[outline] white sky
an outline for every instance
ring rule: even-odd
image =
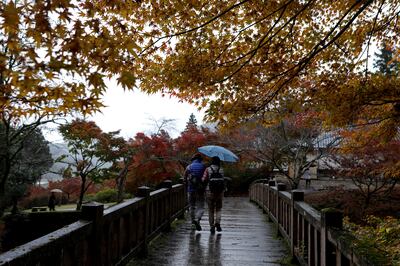
[[[137,132],[142,132],[149,134],[156,131],[155,121],[160,121],[163,119],[175,119],[167,130],[172,137],[177,137],[184,129],[191,113],[195,115],[199,126],[203,123],[204,112],[199,112],[196,107],[187,103],[179,102],[178,98],[170,98],[168,95],[164,97],[159,94],[148,95],[138,90],[132,91],[125,91],[113,81],[107,82],[108,88],[104,96],[104,103],[106,107],[101,109],[101,113],[97,113],[87,119],[94,121],[105,132],[121,130],[121,135],[126,138],[134,137]],[[62,142],[62,138],[58,133],[53,130],[50,132],[44,131],[46,139],[53,142]]]

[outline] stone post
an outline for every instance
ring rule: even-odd
[[[278,183],[277,186],[276,206],[276,218],[278,225],[278,235],[280,235],[279,228],[279,224],[281,224],[282,220],[283,211],[280,207],[281,203],[280,198],[280,191],[285,191],[286,187],[286,185],[282,183]]]
[[[164,230],[167,232],[171,231],[171,227],[173,211],[172,208],[173,208],[172,189],[172,181],[170,180],[165,180],[161,185],[162,188],[164,188],[168,189],[168,193],[166,205],[166,214],[168,218],[168,221],[166,225],[165,226]]]
[[[323,209],[321,212],[321,231],[320,248],[321,246],[320,255],[321,261],[320,265],[322,266],[332,265],[332,260],[336,260],[336,255],[333,254],[333,252],[329,246],[328,233],[328,229],[333,227],[339,229],[343,229],[343,213],[335,209]],[[340,261],[338,264],[334,263],[336,265],[340,265]]]
[[[185,214],[187,203],[187,196],[185,180],[184,178],[180,178],[179,180],[179,184],[182,184],[183,188],[183,189],[180,193],[179,191],[178,200],[177,198],[179,209],[181,210],[180,215],[176,218],[181,219],[185,219]],[[183,195],[180,194],[183,193]]]
[[[102,243],[103,221],[103,217],[104,205],[95,202],[82,205],[81,214],[81,219],[83,220],[92,221],[93,225],[93,229],[91,235],[89,243],[89,250],[91,251],[88,256],[87,260],[92,262],[94,266],[95,265],[102,265],[103,258],[102,247],[105,243]]]
[[[150,188],[145,186],[141,186],[140,188],[139,186],[137,193],[137,197],[141,197],[144,198],[145,202],[145,207],[143,215],[144,215],[143,220],[144,237],[142,250],[138,253],[143,256],[146,256],[148,253],[148,237],[149,233],[150,217],[150,200],[149,202],[150,194]]]
[[[261,188],[262,194],[261,205],[263,212],[263,213],[267,213],[267,205],[266,203],[268,199],[267,200],[267,196],[266,189],[268,188],[266,184],[268,183],[268,181],[266,178],[264,181],[263,179],[262,186],[262,190]]]
[[[300,201],[304,201],[304,193],[303,191],[293,190],[291,193],[291,203],[290,224],[290,241],[291,255],[294,256],[294,252],[295,248],[298,244],[298,235],[297,237],[298,231],[298,217],[297,212],[295,209],[295,202]]]
[[[267,198],[269,199],[267,199],[268,219],[269,223],[271,220],[271,205],[272,207],[271,198],[271,187],[274,187],[276,185],[275,181],[271,180],[269,181],[268,182],[268,189]]]
[[[189,207],[188,204],[188,195],[187,191],[188,185],[186,179],[183,177],[179,179],[179,183],[183,185],[184,190],[183,194],[184,192],[184,206],[185,210]]]
[[[255,184],[253,183],[251,183],[249,187],[249,201],[251,202],[255,202],[254,197]]]

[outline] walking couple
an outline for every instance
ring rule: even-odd
[[[216,229],[218,232],[222,231],[221,226],[221,213],[223,196],[225,188],[225,182],[223,176],[223,170],[220,165],[220,161],[219,157],[212,157],[211,164],[210,166],[206,168],[202,161],[202,156],[198,153],[191,158],[191,164],[185,169],[185,179],[188,186],[188,191],[190,210],[190,214],[192,221],[192,223],[196,230],[201,231],[202,229],[200,223],[204,210],[205,200],[207,200],[209,217],[210,232],[214,234]]]

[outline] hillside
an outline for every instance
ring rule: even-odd
[[[62,175],[56,173],[62,173],[62,170],[66,168],[66,164],[58,162],[57,162],[53,164],[54,165],[50,168],[50,172],[45,174],[42,176],[42,180],[45,180],[54,181],[62,179]],[[61,156],[62,155],[67,155],[69,154],[67,144],[65,143],[49,143],[50,152],[52,156],[53,160],[55,160]]]

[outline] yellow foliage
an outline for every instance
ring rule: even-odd
[[[222,125],[231,126],[253,117],[261,118],[268,124],[304,109],[316,110],[323,114],[327,126],[341,126],[350,124],[375,123],[375,129],[386,141],[395,138],[399,115],[400,96],[398,76],[387,80],[364,71],[369,62],[361,60],[364,47],[374,41],[387,41],[398,48],[399,29],[394,18],[400,12],[400,1],[351,1],[346,0],[294,1],[224,1],[216,0],[184,1],[111,1],[107,0],[87,1],[50,0],[46,1],[4,1],[0,2],[1,18],[1,46],[0,63],[1,79],[0,105],[2,109],[17,116],[28,114],[59,114],[76,111],[87,114],[97,110],[101,105],[101,97],[105,90],[104,78],[115,77],[124,89],[131,89],[139,84],[142,90],[149,93],[163,92],[205,108],[208,120],[220,121]]]
[[[7,34],[12,34],[18,32],[19,24],[19,11],[14,2],[15,1],[9,1],[5,5],[3,1],[3,6],[1,10],[3,10],[2,14],[1,14],[4,20],[2,26]]]

